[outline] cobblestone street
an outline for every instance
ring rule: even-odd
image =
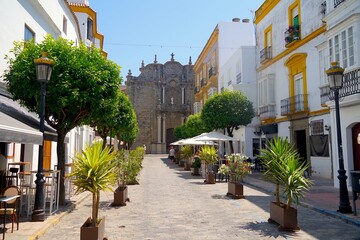
[[[278,231],[277,226],[267,222],[269,205],[272,197],[246,184],[244,191],[245,199],[234,200],[226,197],[227,183],[217,183],[213,185],[207,185],[203,183],[203,177],[194,176],[166,159],[166,155],[147,155],[144,161],[139,185],[129,186],[129,194],[130,202],[125,207],[110,207],[114,195],[110,192],[101,194],[101,208],[99,216],[106,216],[106,235],[110,240],[121,239],[167,239],[202,239],[206,240],[221,239],[360,239],[360,229],[356,226],[307,208],[299,206],[299,223],[301,230],[295,233]],[[79,239],[81,225],[91,213],[91,196],[78,205],[74,211],[64,216],[60,222],[49,230],[40,239],[44,240],[65,239]]]

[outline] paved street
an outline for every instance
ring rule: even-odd
[[[203,178],[191,175],[189,171],[184,171],[176,165],[168,161],[165,155],[147,155],[144,161],[139,185],[129,186],[129,196],[131,201],[124,207],[110,207],[113,197],[110,191],[101,196],[102,204],[99,216],[106,216],[106,235],[110,240],[121,239],[182,239],[202,239],[206,240],[221,239],[360,239],[360,228],[336,218],[330,217],[309,208],[299,206],[299,224],[302,230],[294,233],[278,231],[276,226],[267,222],[269,216],[268,209],[272,197],[249,185],[244,188],[246,199],[234,200],[226,197],[227,183],[217,183],[213,185],[207,185],[203,183]],[[87,198],[72,212],[63,217],[59,223],[47,231],[40,239],[46,240],[63,239],[79,239],[80,226],[91,213],[91,198]]]

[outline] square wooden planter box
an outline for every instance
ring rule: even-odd
[[[239,198],[244,198],[243,191],[243,185],[240,183],[238,183],[228,182],[228,191],[227,195],[229,195],[233,197],[234,198],[241,199]]]
[[[215,174],[211,172],[210,172],[206,174],[206,183],[209,184],[215,184]]]
[[[289,231],[293,231],[300,230],[297,219],[297,209],[290,207],[291,208],[286,208],[282,206],[277,205],[275,202],[271,202],[270,205],[270,217],[269,222],[273,221],[279,224],[279,228],[280,230]]]
[[[114,200],[112,204],[114,206],[124,206],[126,205],[126,201],[128,201],[128,189],[127,187],[123,188],[124,187],[118,187],[114,192]]]
[[[80,233],[80,240],[100,240],[104,239],[105,235],[105,215],[101,220],[97,227],[93,227],[95,226],[90,226],[91,222],[91,217],[88,218],[85,223],[81,226]]]

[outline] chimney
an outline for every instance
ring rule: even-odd
[[[243,19],[242,22],[245,23],[249,23],[250,20],[248,19]]]
[[[233,17],[232,22],[240,22],[240,18],[234,18]]]

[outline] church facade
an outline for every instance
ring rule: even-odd
[[[126,84],[126,91],[133,105],[137,118],[139,129],[138,137],[132,147],[142,146],[145,144],[147,153],[168,153],[168,148],[170,143],[176,141],[173,132],[174,128],[184,123],[189,115],[193,113],[194,93],[194,80],[195,76],[190,56],[188,65],[183,65],[174,60],[174,54],[171,54],[171,59],[163,64],[157,63],[156,54],[154,62],[146,65],[142,62],[139,76],[132,76],[130,69],[128,73]]]

